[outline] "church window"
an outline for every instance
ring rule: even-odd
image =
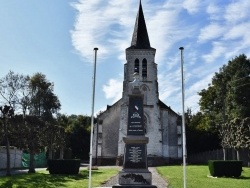
[[[142,64],[142,77],[147,77],[147,60],[145,59],[143,59]]]
[[[134,72],[140,73],[139,72],[139,59],[136,59],[134,65]]]

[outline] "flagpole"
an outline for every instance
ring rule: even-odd
[[[94,58],[94,62],[93,79],[93,84],[92,101],[92,109],[91,120],[91,124],[90,141],[90,145],[89,162],[89,179],[88,188],[91,188],[91,184],[92,162],[92,154],[93,148],[92,144],[93,140],[93,135],[94,119],[94,110],[95,94],[95,86],[96,72],[96,68],[97,52],[98,48],[94,48],[95,54]]]
[[[181,69],[182,85],[182,126],[183,142],[183,147],[182,145],[183,149],[183,188],[186,188],[186,156],[187,158],[186,149],[186,138],[185,121],[185,111],[184,100],[185,96],[184,91],[184,82],[183,65],[184,65],[183,58],[183,52],[184,48],[182,47],[179,48],[179,49],[181,52]]]

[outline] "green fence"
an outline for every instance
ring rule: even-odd
[[[35,154],[34,158],[34,162],[35,168],[42,168],[47,166],[46,152],[45,154],[45,152],[41,152],[43,153]],[[22,158],[22,167],[28,168],[30,163],[30,154],[26,153],[23,153]]]

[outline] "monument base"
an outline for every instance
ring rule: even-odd
[[[116,185],[112,186],[112,188],[157,188],[157,186],[151,185]]]
[[[151,185],[152,183],[152,176],[151,172],[147,169],[123,169],[123,170],[119,172],[119,185]]]

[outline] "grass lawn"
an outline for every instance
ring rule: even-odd
[[[38,171],[34,174],[25,174],[13,175],[9,177],[0,177],[0,188],[65,188],[63,187],[72,188],[87,188],[88,186],[88,171],[86,170],[81,170],[79,174],[77,175],[50,175],[48,171]],[[102,182],[103,182],[118,173],[118,169],[114,168],[102,168],[104,169],[94,170],[92,172],[92,187],[100,186]]]
[[[198,187],[207,188],[250,188],[250,168],[243,168],[243,170],[242,174],[240,178],[212,178],[207,176],[210,175],[209,171],[208,166],[195,166],[191,165],[186,167],[187,181],[187,187],[190,188],[200,188]],[[157,167],[158,172],[166,179],[169,185],[169,187],[167,188],[182,188],[183,186],[183,167],[181,166],[165,166],[163,167]]]

